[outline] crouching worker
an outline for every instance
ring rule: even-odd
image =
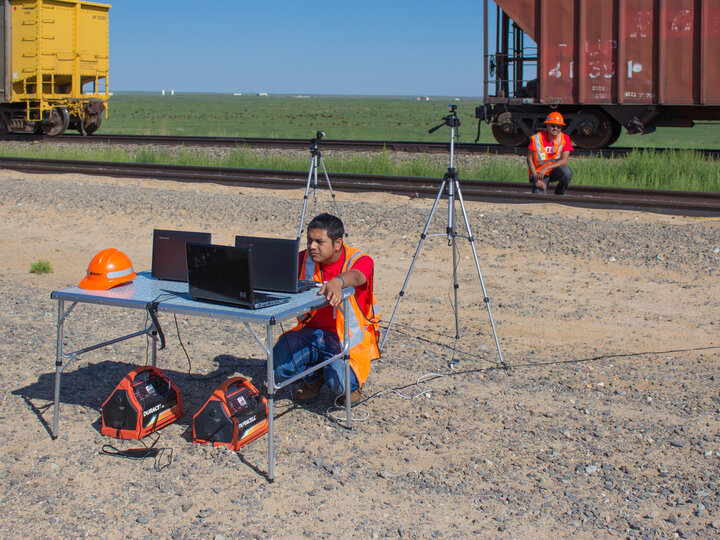
[[[562,132],[562,128],[565,124],[562,115],[557,112],[551,112],[546,118],[545,122],[546,130],[538,133],[531,138],[527,157],[529,180],[532,185],[532,194],[545,193],[549,182],[558,182],[554,192],[557,195],[564,195],[572,177],[572,172],[568,165],[570,153],[573,149],[570,138]]]
[[[378,320],[374,313],[375,298],[373,291],[374,264],[371,257],[343,242],[344,228],[342,221],[333,215],[325,213],[316,216],[307,226],[307,249],[300,252],[299,278],[323,283],[317,293],[323,295],[330,304],[298,319],[298,325],[281,335],[273,350],[275,368],[274,373],[277,382],[281,382],[341,352],[344,333],[344,317],[348,315],[350,328],[351,403],[354,404],[362,398],[361,389],[369,375],[371,362],[380,357],[377,344],[378,332]],[[334,396],[340,396],[339,403],[345,405],[346,383],[344,361],[341,357],[312,373],[303,380],[295,395],[296,401],[303,402],[316,398],[325,384]],[[341,313],[342,287],[355,287],[355,294],[349,298],[352,313]]]

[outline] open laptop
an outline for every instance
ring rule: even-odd
[[[295,239],[266,238],[247,236],[235,236],[235,246],[252,249],[252,259],[255,289],[292,293],[303,292],[322,284],[312,281],[298,280],[299,246],[299,241]]]
[[[189,294],[196,300],[234,305],[254,309],[258,309],[287,302],[289,298],[255,291],[253,287],[252,256],[250,249],[227,246],[190,242],[186,244]]]
[[[187,282],[187,261],[185,245],[187,242],[210,243],[212,233],[155,229],[153,233],[153,245],[151,274],[153,278],[166,280]]]

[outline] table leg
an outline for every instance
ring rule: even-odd
[[[273,345],[273,322],[267,323],[267,332],[266,341],[268,353],[267,360],[267,379],[268,401],[268,477],[271,483],[274,481],[274,407],[275,393],[274,368]]]
[[[345,366],[345,372],[346,382],[345,386],[346,390],[346,415],[348,428],[352,430],[352,416],[351,409],[352,405],[351,400],[351,384],[349,346],[344,354],[343,358]],[[345,344],[349,343],[349,322],[350,306],[349,297],[346,296],[343,300],[344,324],[344,342]]]
[[[52,432],[53,439],[57,439],[58,435],[60,396],[60,388],[62,368],[62,359],[64,328],[64,300],[60,299],[58,302],[57,339],[56,344],[56,360],[55,365],[56,369],[54,395],[54,412]]]
[[[152,339],[152,351],[151,356],[152,366],[156,368],[157,362],[157,341],[158,337],[157,334],[157,330],[153,329],[153,330],[150,334],[150,335]]]

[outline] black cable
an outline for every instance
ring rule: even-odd
[[[173,314],[178,340],[183,351],[186,357],[188,365],[188,376],[192,379],[198,381],[207,381],[215,379],[223,375],[222,371],[214,375],[210,375],[200,376],[192,374],[192,364],[191,359],[182,341],[177,318],[177,314]]]
[[[160,438],[161,434],[157,432],[157,436],[149,447],[141,438],[139,441],[143,446],[142,448],[136,448],[120,449],[110,444],[104,444],[100,452],[105,455],[126,458],[126,459],[141,460],[150,457],[155,457],[154,469],[159,472],[170,466],[173,460],[173,455],[174,451],[172,447],[155,447]],[[162,457],[167,454],[167,462],[162,465],[160,464]]]

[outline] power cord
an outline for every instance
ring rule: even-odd
[[[173,460],[173,453],[174,451],[172,447],[155,447],[161,436],[158,432],[157,436],[149,447],[141,438],[139,441],[144,447],[136,448],[120,449],[110,444],[104,444],[100,452],[105,455],[118,457],[135,460],[142,460],[150,457],[154,457],[154,469],[159,472],[170,466]],[[167,456],[165,464],[161,464],[164,456]]]
[[[207,381],[215,379],[223,375],[223,373],[221,372],[214,375],[199,376],[192,373],[192,364],[191,359],[185,346],[181,338],[181,335],[177,318],[177,314],[173,314],[177,335],[179,343],[186,357],[188,365],[188,376],[192,379],[198,381]]]
[[[356,403],[353,407],[363,404],[384,394],[393,393],[406,400],[413,400],[425,395],[431,394],[433,390],[424,383],[425,379],[432,377],[431,381],[453,375],[454,369],[452,362],[449,366],[449,373],[444,374],[433,372],[426,373],[422,375],[415,381],[414,385],[418,387],[420,391],[412,395],[406,395],[396,389],[392,388],[379,391]],[[338,400],[343,396],[338,396],[333,405],[327,409],[326,415],[338,422],[343,422],[346,418],[335,415],[335,411],[344,411],[346,406],[338,404]],[[352,421],[362,422],[368,419],[370,415],[368,411],[363,417],[351,417]]]

